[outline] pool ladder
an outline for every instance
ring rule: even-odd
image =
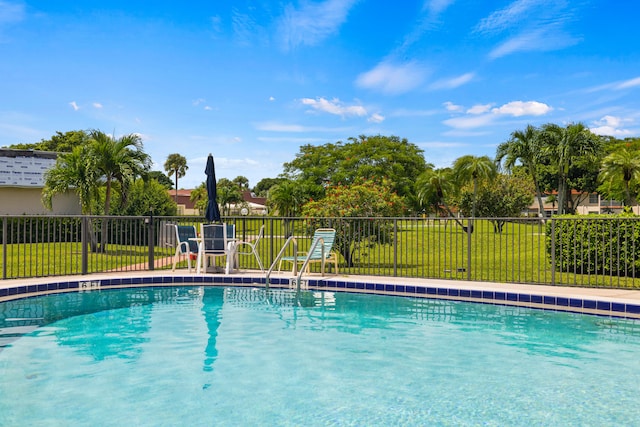
[[[314,241],[312,246],[308,251],[305,259],[298,274],[297,267],[298,253],[297,249],[298,245],[295,236],[290,236],[285,243],[274,260],[266,274],[265,283],[265,287],[269,289],[269,282],[270,276],[276,265],[281,259],[289,245],[293,243],[293,250],[294,254],[293,261],[293,275],[299,274],[298,277],[293,279],[289,286],[295,285],[296,291],[300,291],[302,282],[302,275],[309,263],[311,255],[319,244],[321,244],[321,275],[324,276],[325,266],[325,250],[324,239],[321,237]],[[305,282],[304,287],[307,287]]]

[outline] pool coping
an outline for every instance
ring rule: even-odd
[[[303,276],[301,285],[310,290],[361,293],[450,300],[525,307],[530,308],[635,319],[640,319],[640,290],[601,288],[588,288],[464,281],[376,276],[357,276],[331,275],[322,277],[318,274]],[[248,271],[228,275],[216,274],[191,274],[186,271],[155,270],[135,273],[121,272],[85,275],[47,277],[24,279],[9,279],[0,281],[0,302],[60,292],[81,292],[130,287],[163,286],[233,286],[264,287],[266,282],[264,272]],[[272,275],[269,285],[274,288],[288,288],[295,279],[291,274]]]

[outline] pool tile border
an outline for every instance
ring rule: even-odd
[[[631,303],[608,298],[587,298],[547,295],[540,293],[523,292],[508,290],[504,291],[458,288],[453,282],[451,286],[420,284],[396,284],[357,280],[317,278],[308,278],[304,281],[308,289],[325,291],[366,293],[423,298],[429,298],[492,304],[519,306],[531,308],[636,319],[640,319],[640,303]],[[58,281],[42,280],[48,283],[34,284],[18,284],[0,287],[0,302],[44,294],[76,291],[80,292],[129,287],[189,285],[204,285],[265,286],[266,277],[250,276],[202,275],[156,275],[135,277],[81,277]],[[272,277],[269,285],[275,288],[287,288],[294,279],[290,277]],[[479,288],[482,283],[475,283]]]

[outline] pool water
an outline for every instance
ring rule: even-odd
[[[140,426],[304,426],[479,425],[498,426],[637,425],[640,415],[640,323],[636,321],[512,307],[435,300],[325,292],[306,292],[298,295],[288,291],[244,288],[184,287],[135,289],[63,294],[0,303],[0,426],[57,426],[61,425]]]

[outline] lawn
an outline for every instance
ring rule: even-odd
[[[418,218],[388,219],[395,232],[391,244],[369,243],[353,247],[353,263],[349,266],[342,255],[338,255],[341,274],[453,279],[494,282],[529,283],[628,288],[640,288],[640,280],[630,277],[572,273],[551,270],[552,260],[545,247],[545,227],[539,220],[520,220],[505,223],[501,233],[495,233],[493,225],[489,220],[475,220],[473,233],[468,234],[452,220],[426,220]],[[78,274],[82,273],[82,252],[80,243],[37,243],[6,246],[6,261],[1,246],[0,253],[6,263],[6,277],[11,278]],[[236,225],[236,235],[241,239],[253,239],[265,223],[265,236],[257,248],[267,269],[286,240],[288,230],[296,234],[300,252],[307,249],[311,239],[303,237],[313,232],[303,218],[292,222],[291,227],[285,227],[279,218],[240,218],[231,219]],[[150,249],[146,246],[120,245],[110,244],[106,253],[87,253],[87,269],[88,273],[120,270],[144,270],[148,268]],[[157,268],[171,268],[174,249],[160,242],[152,249]],[[253,257],[240,257],[241,269],[257,269],[257,263]],[[178,268],[186,268],[186,261],[182,261]]]

